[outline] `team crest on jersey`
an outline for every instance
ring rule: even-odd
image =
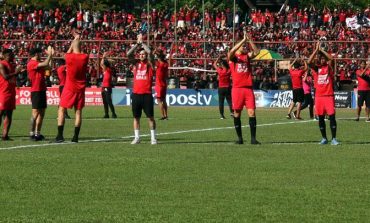
[[[136,79],[139,80],[146,80],[147,78],[146,72],[147,74],[146,70],[137,70]]]
[[[239,74],[240,73],[248,72],[249,68],[248,70],[248,65],[245,63],[237,63],[236,66],[236,70]]]
[[[324,74],[326,75],[318,75],[318,84],[325,85],[329,83],[328,74]]]

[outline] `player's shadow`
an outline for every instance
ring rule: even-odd
[[[234,143],[232,141],[222,140],[203,141],[187,141],[184,139],[174,139],[177,141],[169,141],[166,139],[160,140],[162,139],[158,139],[160,143],[161,142],[165,141],[165,144],[211,144],[209,145],[216,144],[230,144]]]
[[[293,144],[291,145],[296,144],[318,144],[319,142],[315,140],[316,141],[312,140],[303,140],[305,141],[299,140],[301,141],[266,141],[262,143],[267,144]]]
[[[346,145],[369,145],[370,143],[370,141],[340,141],[341,144]]]

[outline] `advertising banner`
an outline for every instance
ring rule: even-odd
[[[166,99],[168,106],[218,106],[218,90],[173,89],[168,89]],[[288,108],[292,100],[293,96],[292,91],[288,90],[287,91],[281,90],[267,91],[255,90],[256,105],[257,107],[274,108]],[[121,88],[113,88],[112,98],[114,105],[131,106],[131,89]],[[355,97],[352,92],[335,92],[335,104],[337,108],[348,108],[353,106],[352,97]],[[101,88],[87,88],[85,92],[86,99],[85,100],[87,106],[92,105],[97,105],[99,106],[103,104],[101,96]],[[26,87],[17,89],[17,105],[31,105],[31,95],[30,88]],[[47,99],[48,105],[59,105],[59,90],[57,87],[53,87],[48,89],[47,94]],[[155,98],[155,93],[152,94]],[[157,104],[156,99],[155,102]]]
[[[351,102],[352,100],[352,92],[335,92],[335,96],[334,94],[335,100],[335,107],[338,108],[351,108],[352,104]]]

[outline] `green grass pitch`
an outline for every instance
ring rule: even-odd
[[[370,218],[370,123],[352,121],[356,110],[349,109],[337,109],[339,146],[319,146],[320,134],[316,121],[309,120],[297,121],[285,119],[286,109],[257,109],[257,136],[262,146],[249,146],[249,134],[248,121],[245,110],[242,117],[245,145],[234,145],[236,137],[231,117],[220,121],[217,107],[169,107],[169,121],[157,121],[158,145],[150,146],[150,137],[144,136],[140,145],[130,145],[133,133],[130,107],[116,107],[119,119],[102,119],[103,107],[87,107],[84,111],[84,117],[79,144],[68,143],[72,137],[74,125],[72,120],[66,120],[65,133],[67,143],[55,145],[45,142],[31,142],[28,137],[31,110],[30,106],[18,106],[14,114],[14,120],[10,135],[13,141],[0,143],[0,222],[190,222],[368,222]],[[48,107],[42,131],[48,140],[53,140],[57,131],[56,107]],[[147,119],[142,119],[141,134],[149,135]],[[160,117],[156,106],[156,120]],[[327,121],[327,131],[330,138],[330,130]],[[305,109],[303,118],[309,117]]]

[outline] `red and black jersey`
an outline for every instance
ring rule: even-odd
[[[31,92],[45,91],[47,90],[45,80],[45,72],[44,68],[38,68],[39,62],[35,60],[32,59],[28,61],[27,68],[28,77],[31,83]]]
[[[149,63],[141,61],[136,63],[133,69],[134,76],[133,89],[133,93],[138,94],[150,94],[153,92],[152,91],[153,69]]]
[[[332,70],[329,65],[324,65],[322,66],[318,66],[315,73],[314,71],[313,73],[314,77],[315,89],[316,87],[315,95],[318,96],[333,96],[334,94],[334,74]]]
[[[252,68],[251,70],[250,60],[247,54],[242,54],[240,55],[235,55],[234,61],[229,61],[229,64],[233,82],[233,86],[231,87],[235,88],[252,87],[253,85]]]
[[[223,67],[219,67],[217,68],[218,78],[218,87],[221,88],[227,88],[231,86],[231,73],[229,69]]]
[[[69,91],[76,92],[80,92],[85,90],[86,84],[86,75],[88,60],[88,56],[89,55],[85,54],[68,53],[65,55],[66,67],[66,77],[65,88],[63,89],[68,89]]]
[[[167,86],[168,70],[168,66],[169,66],[167,62],[159,62],[159,60],[156,64],[156,86],[165,87]]]
[[[304,75],[305,71],[300,69],[290,69],[290,74],[292,82],[292,86],[294,90],[295,89],[303,88],[302,80]]]

